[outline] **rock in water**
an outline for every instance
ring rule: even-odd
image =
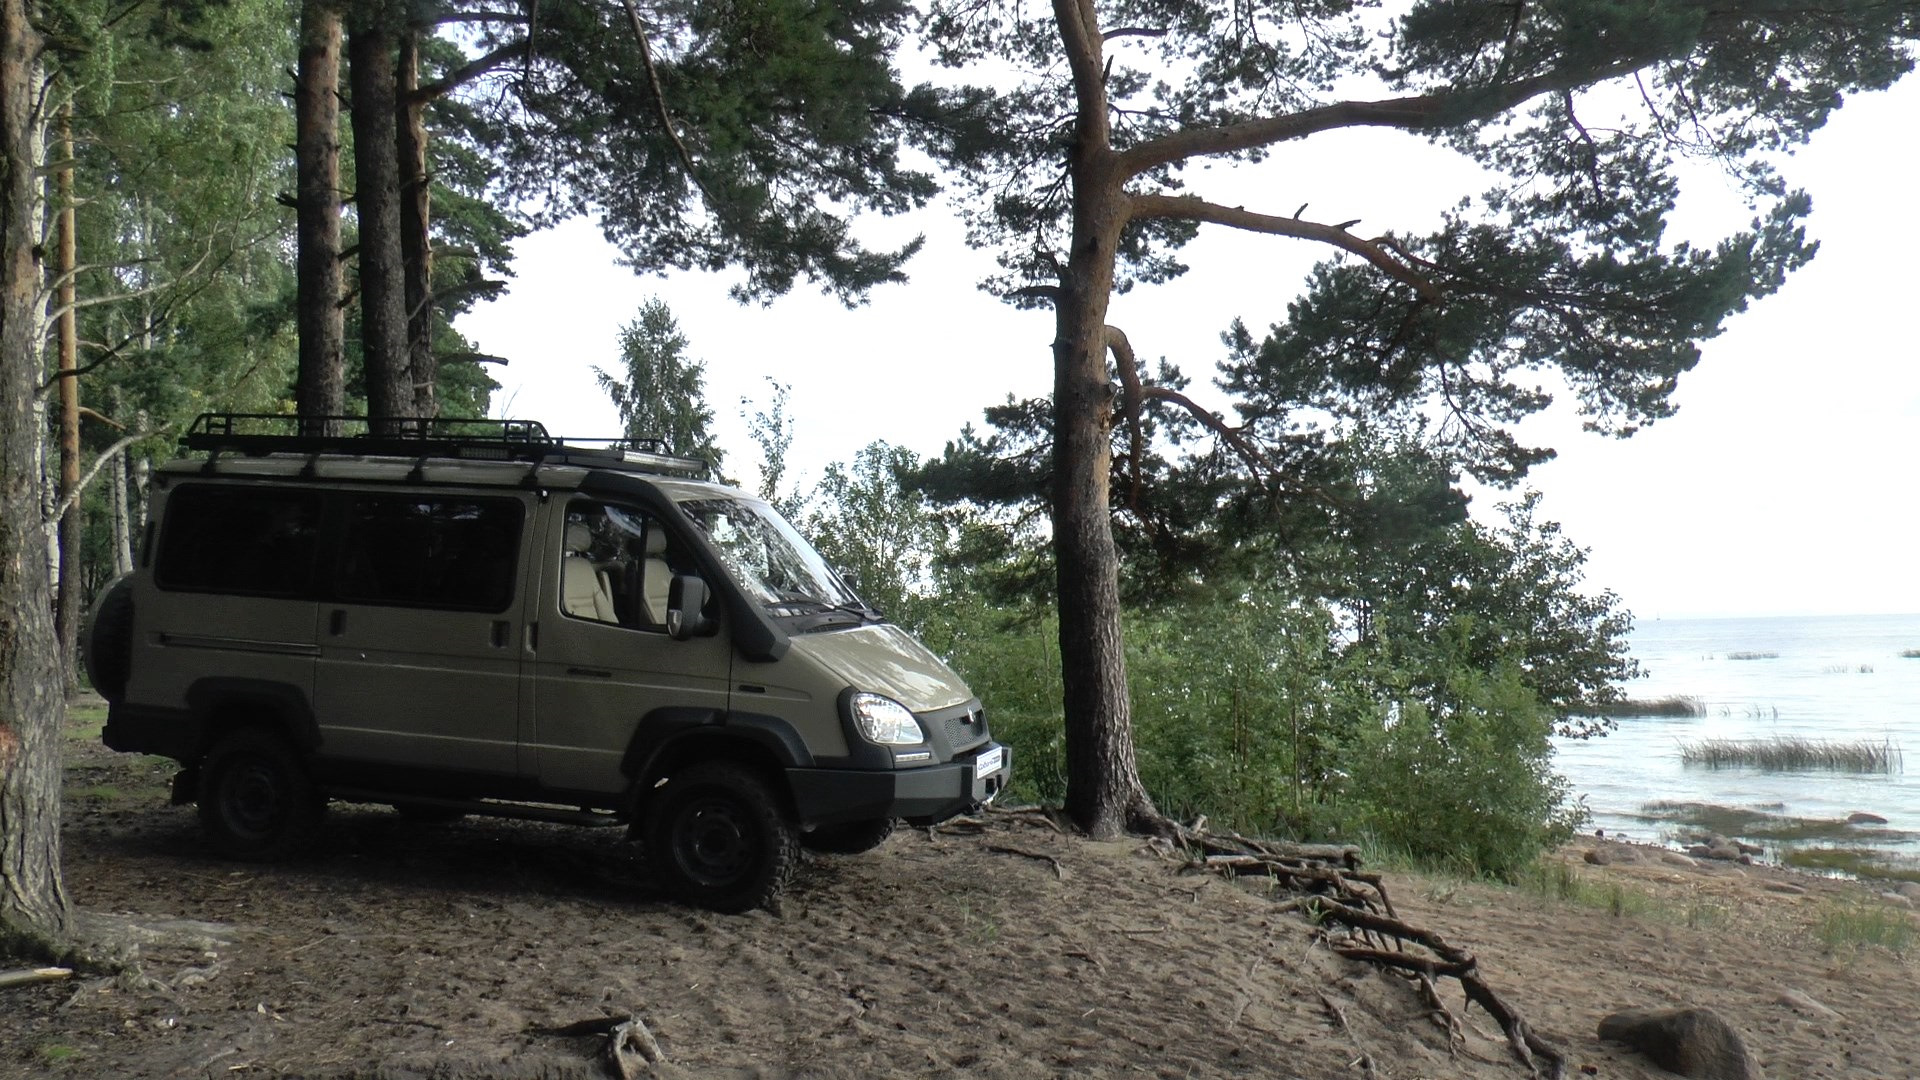
[[[1676,1009],[1632,1009],[1609,1015],[1599,1023],[1599,1037],[1628,1045],[1664,1069],[1695,1080],[1764,1080],[1762,1071],[1737,1031],[1709,1008],[1680,1008]]]
[[[1863,824],[1882,825],[1888,823],[1888,819],[1876,814],[1865,812],[1854,812],[1849,814],[1846,820],[1848,824]]]

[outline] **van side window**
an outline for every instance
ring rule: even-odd
[[[682,564],[681,549],[657,520],[639,509],[577,500],[568,507],[562,558],[561,606],[564,613],[572,617],[616,624],[635,629],[664,631],[669,584],[677,566]]]
[[[304,597],[312,595],[322,502],[319,492],[263,490],[249,487],[182,484],[169,495],[154,571],[154,582],[162,589],[277,597]]]
[[[362,603],[490,612],[503,611],[512,601],[523,510],[518,500],[461,496],[355,493],[346,498],[345,526],[334,590],[340,600]]]

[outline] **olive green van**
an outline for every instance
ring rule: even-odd
[[[1009,752],[991,739],[980,702],[941,660],[861,600],[775,509],[746,493],[708,480],[705,463],[652,452],[565,443],[529,421],[391,421],[398,434],[298,435],[289,416],[203,415],[182,443],[190,454],[157,470],[136,569],[102,593],[84,640],[89,673],[110,704],[106,745],[179,760],[174,801],[194,801],[211,847],[232,858],[267,859],[289,854],[313,833],[328,800],[385,803],[420,819],[480,814],[629,828],[672,896],[719,911],[745,911],[778,896],[806,848],[851,854],[879,845],[900,819],[924,825],[982,806],[997,795],[1009,776]]]

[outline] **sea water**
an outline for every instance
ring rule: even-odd
[[[1678,696],[1699,698],[1705,715],[1679,718],[1622,718],[1613,732],[1599,739],[1555,739],[1555,765],[1591,809],[1591,827],[1631,839],[1659,842],[1675,839],[1669,828],[1646,820],[1641,809],[1656,800],[1763,809],[1785,817],[1829,820],[1864,811],[1888,819],[1886,827],[1861,829],[1856,844],[1909,856],[1920,853],[1920,840],[1898,837],[1899,832],[1920,835],[1920,658],[1901,654],[1920,650],[1920,615],[1646,620],[1630,636],[1631,651],[1646,673],[1625,686],[1627,697],[1643,701]],[[1681,746],[1707,739],[1764,739],[1777,736],[1849,742],[1890,743],[1896,751],[1892,773],[1775,772],[1746,767],[1717,769],[1681,763]]]

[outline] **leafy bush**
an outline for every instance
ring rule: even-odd
[[[1566,841],[1581,821],[1580,809],[1567,806],[1568,783],[1552,771],[1548,738],[1553,720],[1512,667],[1488,675],[1468,670],[1455,671],[1448,686],[1460,704],[1443,712],[1415,699],[1384,703],[1375,723],[1358,732],[1347,757],[1351,767],[1333,812],[1349,833],[1368,833],[1385,845],[1411,853],[1415,858],[1471,873],[1510,878],[1534,862],[1539,853]]]

